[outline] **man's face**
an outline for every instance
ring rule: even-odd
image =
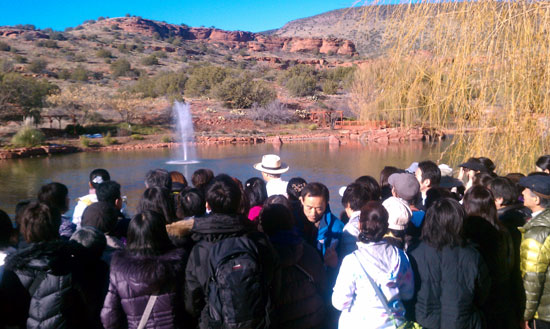
[[[427,184],[427,180],[422,181],[422,172],[420,168],[418,168],[415,172],[415,177],[419,183],[420,185],[420,191],[425,191],[430,188],[429,187]]]
[[[315,223],[319,221],[324,213],[326,209],[327,204],[323,196],[310,196],[308,195],[301,199],[304,213],[309,222]]]
[[[537,203],[537,196],[533,194],[531,190],[527,188],[525,188],[522,193],[524,200],[524,206],[532,210],[536,208],[537,208],[538,204]]]

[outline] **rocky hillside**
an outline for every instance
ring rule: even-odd
[[[359,53],[364,56],[370,57],[380,55],[385,26],[384,22],[387,14],[392,10],[392,6],[378,6],[377,14],[376,16],[368,14],[364,7],[357,7],[335,10],[314,16],[291,21],[274,33],[274,35],[282,37],[313,38],[322,37],[320,36],[351,40],[355,45]]]

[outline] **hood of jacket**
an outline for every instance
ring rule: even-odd
[[[216,241],[224,237],[242,234],[248,232],[250,229],[250,222],[244,216],[236,214],[232,215],[212,213],[212,214],[199,218],[195,219],[192,229],[192,236],[193,240],[198,241],[204,239],[211,241]]]
[[[303,257],[304,251],[303,241],[297,234],[293,229],[289,231],[279,231],[269,236],[271,242],[279,257],[279,260],[282,267],[289,267],[299,262],[298,261]]]
[[[8,256],[6,260],[6,268],[16,271],[33,272],[37,270],[48,271],[55,275],[63,275],[72,271],[79,262],[85,259],[85,249],[80,245],[73,241],[53,241],[34,243],[25,248],[20,250],[15,253]]]
[[[378,282],[383,282],[396,281],[394,275],[398,273],[401,260],[401,256],[398,248],[384,241],[377,242],[368,242],[370,243],[357,242],[359,258],[361,263],[369,275]]]
[[[189,236],[193,227],[194,223],[194,219],[186,219],[184,220],[176,221],[176,222],[169,224],[166,225],[166,228],[168,235],[178,237],[182,237]]]
[[[532,228],[533,227],[541,227],[550,228],[550,209],[545,209],[545,210],[527,222],[520,231],[524,232]]]
[[[187,253],[182,249],[177,248],[160,255],[141,255],[135,254],[127,250],[121,250],[114,253],[111,262],[111,271],[125,278],[131,278],[129,284],[134,283],[138,285],[153,285],[171,281],[179,277],[184,272],[185,268]]]

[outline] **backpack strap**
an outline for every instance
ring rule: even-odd
[[[144,329],[150,317],[153,308],[158,296],[156,295],[151,295],[149,298],[147,303],[143,314],[140,320],[138,327],[138,329]]]
[[[31,297],[35,294],[39,287],[42,282],[46,279],[47,275],[47,273],[42,271],[38,272],[38,273],[30,287],[28,289],[29,294]]]

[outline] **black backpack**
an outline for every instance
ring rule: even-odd
[[[270,324],[269,316],[271,308],[271,303],[269,295],[269,289],[262,269],[259,251],[255,243],[247,236],[226,238],[214,244],[209,252],[209,279],[207,283],[206,292],[207,303],[206,307],[208,315],[209,328],[248,328],[253,329],[268,328]]]

